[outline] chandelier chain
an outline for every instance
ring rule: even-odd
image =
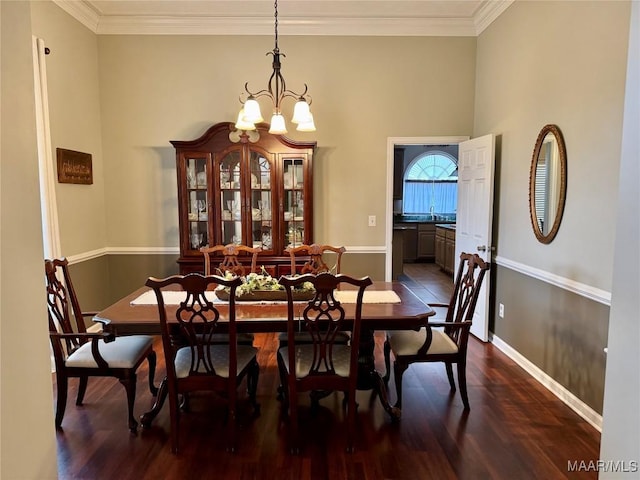
[[[278,9],[277,0],[275,0],[274,6],[275,14],[274,12],[275,34],[275,50],[278,51]]]

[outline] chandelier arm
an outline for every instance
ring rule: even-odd
[[[249,82],[245,83],[245,90],[248,95],[253,97],[256,98],[267,96],[273,101],[274,99],[272,94],[269,90],[265,89],[260,90],[256,92],[253,92],[248,89],[248,83]],[[240,103],[244,105],[244,102],[240,96]]]
[[[297,100],[301,98],[306,98],[302,95],[290,90],[284,90],[283,92],[282,90],[280,97],[281,99],[288,98],[293,98]]]

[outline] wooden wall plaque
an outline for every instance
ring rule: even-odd
[[[58,180],[61,183],[84,184],[93,184],[92,167],[92,156],[91,154],[60,148],[56,148]]]

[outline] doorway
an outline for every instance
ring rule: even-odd
[[[395,152],[397,148],[417,146],[456,145],[463,141],[469,140],[468,136],[450,137],[389,137],[387,141],[387,177],[386,200],[386,221],[385,244],[386,248],[385,255],[385,281],[392,281],[394,260],[393,255],[393,235],[394,225],[393,217],[394,211],[399,209],[397,202],[394,209],[394,178]],[[399,259],[395,259],[396,266]]]

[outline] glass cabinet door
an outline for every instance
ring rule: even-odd
[[[241,174],[241,152],[237,149],[226,154],[218,164],[220,183],[220,195],[219,204],[221,211],[221,244],[246,244],[243,237],[242,220],[242,209],[243,205],[241,187],[242,183]]]
[[[283,182],[284,189],[283,206],[283,229],[284,247],[301,245],[305,243],[305,217],[304,202],[305,180],[302,159],[284,159]]]
[[[198,158],[189,156],[186,160],[186,174],[185,178],[188,204],[186,205],[188,222],[188,237],[189,247],[193,250],[197,250],[202,246],[207,245],[209,241],[209,236],[211,231],[209,222],[208,197],[207,157]]]
[[[250,184],[250,199],[251,233],[252,239],[249,245],[255,248],[260,247],[265,251],[271,251],[273,248],[273,226],[275,207],[271,188],[273,184],[273,165],[263,154],[257,151],[251,150],[249,160]]]

